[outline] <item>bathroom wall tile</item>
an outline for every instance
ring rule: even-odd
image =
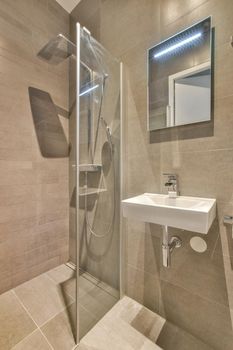
[[[157,312],[159,307],[160,289],[160,282],[158,278],[154,275],[138,269],[130,265],[127,265],[126,289],[126,294],[130,297],[153,311]]]
[[[1,324],[0,331],[0,348],[6,350],[10,349],[20,341],[32,332],[37,327],[33,321],[28,315],[28,314],[22,306],[17,298],[11,290],[10,292],[5,293],[0,296],[0,310],[1,308],[0,319]]]
[[[12,273],[11,271],[12,277],[12,287],[15,287],[29,280],[30,279],[35,277],[39,275],[48,269],[53,268],[57,266],[61,263],[60,256],[56,254],[54,255],[56,256],[51,257],[46,260],[44,258],[35,265],[28,268],[29,262],[28,258],[27,260],[26,258],[27,267],[17,271],[14,270],[14,267],[12,267]]]
[[[166,322],[161,332],[157,341],[157,344],[162,348],[167,350],[171,350],[175,348],[178,349],[183,350],[187,349],[192,350],[211,350],[212,348],[195,337],[181,329],[172,324],[168,322]]]
[[[161,22],[163,25],[167,25],[172,22],[173,22],[179,18],[184,16],[196,8],[209,1],[210,0],[199,0],[197,1],[193,0],[189,1],[185,0],[179,1],[166,0],[161,3]]]
[[[28,87],[33,86],[46,91],[50,94],[55,104],[67,109],[68,103],[68,65],[57,69],[48,67],[46,63],[39,60],[36,56],[39,49],[52,37],[60,32],[68,35],[69,27],[69,15],[54,1],[23,0],[19,2],[3,0],[0,13],[1,41],[0,45],[1,67],[0,110],[1,118],[0,169],[2,174],[0,188],[1,198],[0,241],[6,241],[4,254],[8,254],[9,259],[5,260],[6,270],[11,269],[11,280],[0,273],[1,280],[5,281],[1,285],[0,293],[6,289],[7,284],[13,286],[33,277],[38,273],[44,272],[67,257],[67,245],[65,241],[68,233],[68,225],[55,237],[53,230],[60,223],[61,218],[68,219],[68,211],[63,209],[66,205],[57,205],[58,192],[64,204],[68,199],[68,187],[67,183],[68,175],[68,159],[44,159],[40,152],[32,117],[28,93]],[[35,235],[40,225],[42,227],[45,222],[50,222],[51,237],[58,238],[55,245],[50,241],[43,253],[41,246],[48,242],[49,232]],[[67,133],[68,119],[61,123]],[[36,249],[31,246],[37,245]],[[22,240],[21,245],[19,235]]]
[[[160,277],[162,281],[166,281],[173,284],[184,288],[191,293],[207,299],[213,302],[216,302],[224,305],[227,307],[229,306],[226,282],[224,271],[223,259],[215,260],[212,255],[212,252],[207,250],[206,252],[201,254],[193,251],[190,247],[189,249],[178,250],[174,251],[172,258],[172,265],[170,269],[165,268],[161,266]]]
[[[228,307],[215,303],[209,301],[189,292],[185,289],[179,287],[166,282],[161,282],[161,294],[162,294],[160,306],[160,311],[166,319],[181,328],[185,330],[191,334],[214,348],[221,349],[221,348],[228,349],[232,349],[232,327],[230,315]],[[208,318],[208,324],[206,321]]]
[[[160,254],[161,242],[159,238],[154,237],[147,233],[145,233],[145,224],[140,225],[138,222],[137,225],[128,224],[127,235],[127,260],[130,265],[143,270],[152,274],[159,276],[160,262]]]
[[[207,197],[213,197],[220,201],[225,202],[232,200],[232,194],[229,190],[233,179],[232,174],[232,157],[231,150],[224,150],[195,152],[185,152],[181,153],[177,152],[172,153],[164,153],[161,157],[161,166],[162,172],[173,171],[177,173],[182,181],[180,181],[180,192],[189,195]],[[190,185],[190,177],[192,180],[192,188]]]

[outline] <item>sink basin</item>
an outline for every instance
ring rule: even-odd
[[[167,195],[147,193],[124,200],[122,202],[123,216],[126,217],[145,222],[159,224],[200,233],[207,234],[211,226],[216,215],[216,200],[214,199],[184,196],[179,196],[176,198],[171,198]]]

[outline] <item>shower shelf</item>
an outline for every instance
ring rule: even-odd
[[[88,187],[90,188],[80,187],[79,192],[79,196],[91,195],[96,194],[102,193],[107,191],[106,189],[102,188],[94,188]]]
[[[101,170],[102,169],[102,165],[100,164],[80,164],[79,167],[80,172],[97,172]]]

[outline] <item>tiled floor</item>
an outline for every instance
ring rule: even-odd
[[[50,349],[59,350],[70,350],[75,348],[74,333],[73,327],[75,318],[75,284],[74,271],[65,265],[60,266],[29,281],[1,295],[0,296],[0,349],[5,350],[11,349],[16,350],[46,350]],[[111,307],[116,303],[117,299],[113,290],[102,283],[98,283],[90,276],[84,273],[80,277],[80,287],[79,291],[80,301],[80,330],[81,336],[84,336]]]
[[[151,311],[147,309],[135,301],[127,297],[125,297],[117,303],[92,329],[81,341],[77,349],[80,350],[128,350],[156,350],[161,349],[156,343],[158,337],[165,322],[165,320]]]
[[[98,282],[92,277],[85,273],[80,276],[79,298],[80,302],[80,334],[82,339],[78,347],[75,347],[74,335],[75,305],[75,284],[74,271],[65,265],[62,265],[33,279],[5,293],[0,296],[0,350],[70,350],[74,349],[81,350],[154,350],[162,349],[169,350],[212,350],[207,345],[186,332],[171,324],[161,317],[130,298],[126,297],[117,302],[117,292],[102,282]]]
[[[214,350],[195,337],[174,325],[168,322],[163,318],[144,307],[128,297],[124,297],[99,321],[81,341],[77,350],[157,350],[161,349],[168,350]]]

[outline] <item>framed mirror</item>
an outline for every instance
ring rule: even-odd
[[[150,131],[190,124],[211,121],[211,100],[212,76],[211,72],[212,68],[211,55],[211,16],[202,21],[158,44],[148,50],[148,130]]]

